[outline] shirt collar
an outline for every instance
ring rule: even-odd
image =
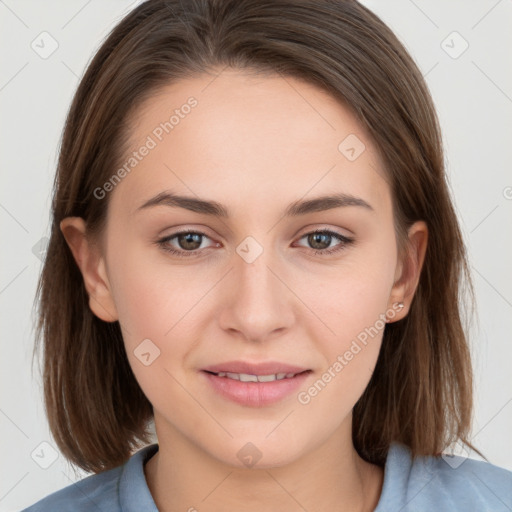
[[[139,512],[143,510],[146,512],[159,512],[151,494],[145,478],[144,469],[144,463],[157,452],[159,447],[158,444],[152,444],[143,448],[131,456],[123,468],[119,483],[119,499],[122,512]]]

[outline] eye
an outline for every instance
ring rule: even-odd
[[[345,249],[349,245],[354,243],[354,239],[350,238],[328,229],[319,229],[301,236],[301,240],[307,237],[307,243],[310,244],[316,255],[329,255]],[[336,240],[340,242],[332,247],[330,247],[332,242]]]
[[[157,244],[164,250],[179,257],[184,257],[197,256],[204,248],[202,245],[203,238],[209,238],[205,233],[197,231],[184,230],[165,237],[157,241]],[[174,248],[170,244],[175,238],[178,245],[178,249]]]
[[[206,247],[202,247],[204,239],[210,239],[205,233],[198,231],[185,230],[174,233],[156,241],[157,245],[167,252],[179,257],[194,257],[200,255]],[[312,249],[315,255],[329,255],[345,249],[349,245],[355,242],[353,239],[327,229],[319,229],[301,236],[300,240],[306,238]],[[338,240],[339,243],[333,247],[329,247],[334,240]],[[174,240],[177,246],[171,244]],[[219,246],[218,242],[215,246]]]

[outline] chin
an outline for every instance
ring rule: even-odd
[[[297,447],[290,438],[288,444],[284,444],[281,439],[270,440],[265,438],[268,432],[259,436],[247,436],[230,440],[226,448],[216,454],[211,452],[214,457],[226,464],[241,469],[266,469],[275,468],[287,465],[298,459],[305,451],[306,447]]]

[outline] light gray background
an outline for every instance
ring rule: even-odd
[[[73,93],[88,62],[111,28],[139,2],[104,0],[43,1],[0,0],[2,63],[0,71],[1,140],[1,167],[0,220],[3,240],[0,273],[0,305],[2,316],[1,391],[0,412],[1,445],[0,512],[18,510],[84,475],[72,471],[60,454],[46,470],[39,466],[52,463],[53,444],[44,415],[38,372],[32,378],[30,362],[33,344],[32,302],[41,262],[33,248],[48,232],[50,195],[62,127]],[[480,326],[471,333],[476,379],[476,403],[473,441],[491,461],[512,471],[512,380],[511,376],[512,284],[511,274],[512,224],[512,79],[511,66],[512,32],[512,2],[508,0],[455,1],[399,0],[388,1],[368,0],[363,2],[387,22],[414,57],[429,84],[440,118],[445,142],[447,168],[469,253],[477,295]],[[59,44],[55,52],[44,60],[31,47],[33,40],[42,47],[40,34],[46,30]],[[454,31],[470,44],[466,51],[458,56],[465,42]]]

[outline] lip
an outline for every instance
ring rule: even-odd
[[[297,390],[311,374],[312,370],[280,363],[272,362],[253,364],[241,362],[229,362],[205,368],[199,372],[206,380],[209,385],[221,396],[241,405],[249,407],[260,408],[279,402]],[[243,382],[225,377],[220,377],[209,372],[221,372],[244,373],[252,375],[265,375],[281,373],[296,373],[295,377],[267,382]]]
[[[202,368],[202,370],[217,373],[222,372],[241,373],[258,376],[282,373],[300,373],[308,370],[308,368],[290,365],[282,362],[270,361],[258,363],[252,363],[241,361],[231,361],[222,363]]]

